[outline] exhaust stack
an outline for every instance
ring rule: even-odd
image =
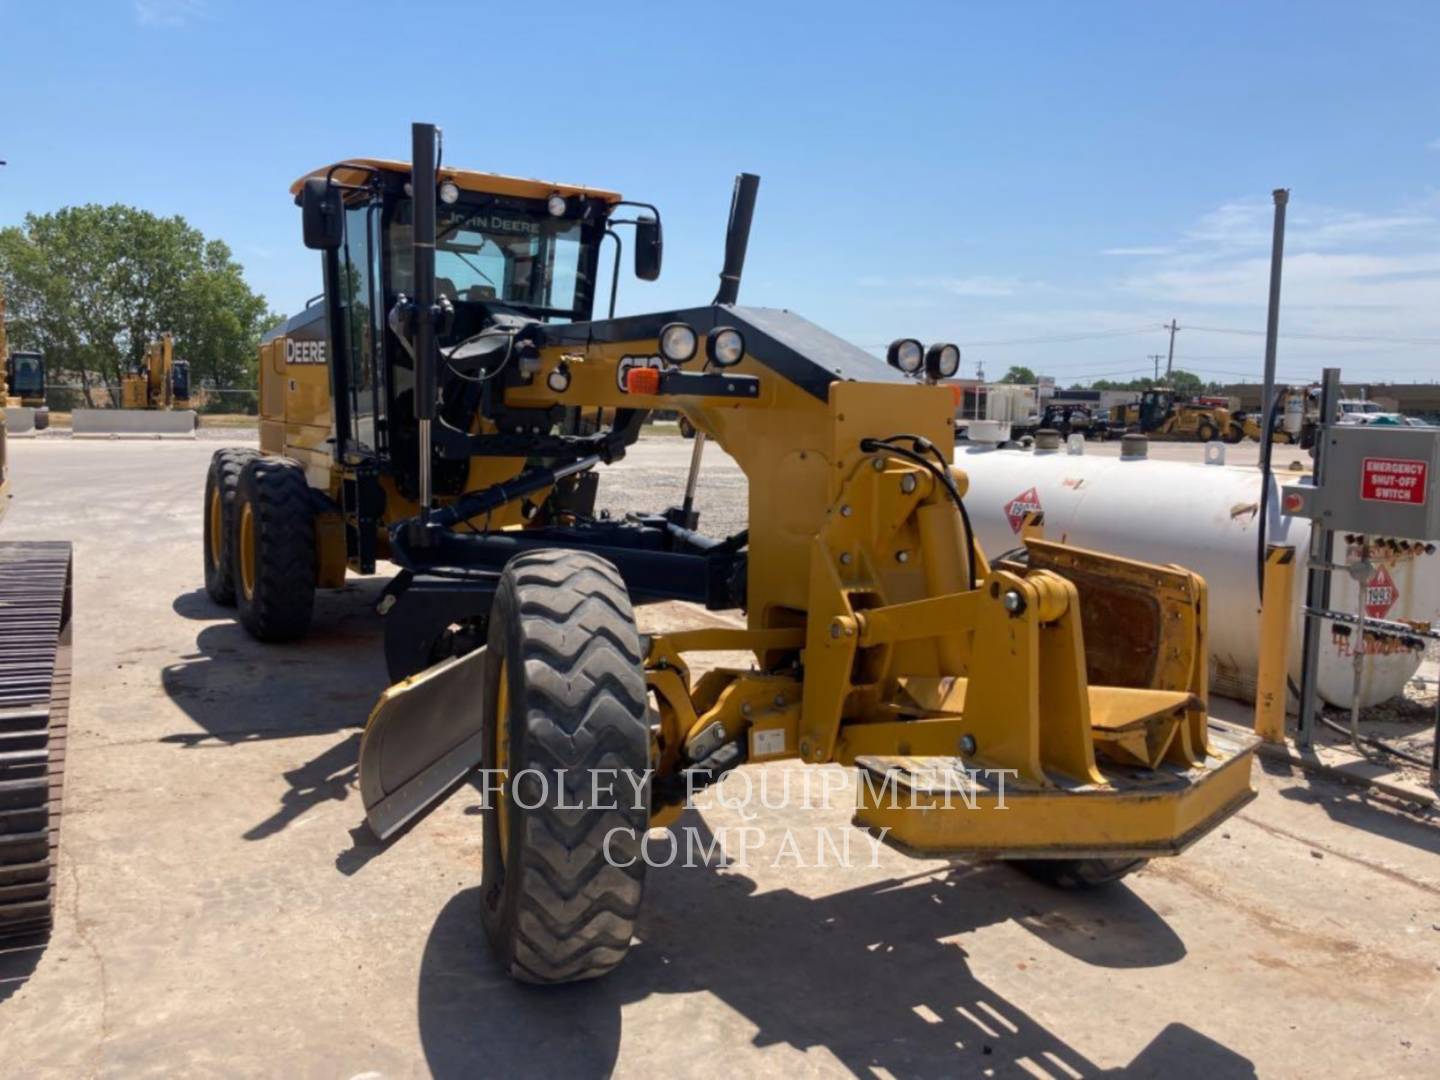
[[[726,235],[724,264],[720,276],[720,285],[713,303],[734,305],[737,301],[740,283],[745,261],[759,180],[757,175],[742,172],[736,178]]]

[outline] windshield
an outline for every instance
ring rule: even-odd
[[[534,315],[579,318],[582,241],[582,223],[523,210],[444,205],[437,207],[437,244],[435,264],[437,293],[457,302],[499,301]],[[399,203],[386,231],[392,291],[413,293],[411,202]]]
[[[1384,411],[1379,403],[1367,401],[1341,401],[1342,414],[1363,413],[1369,414],[1380,413]]]
[[[13,369],[13,389],[39,387],[41,380],[41,364],[38,356],[19,354],[12,357]]]

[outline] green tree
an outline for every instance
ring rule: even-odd
[[[11,346],[44,351],[52,375],[78,378],[87,404],[93,405],[96,386],[117,387],[122,374],[140,361],[147,343],[167,330],[175,336],[176,357],[189,360],[194,384],[221,387],[254,387],[257,342],[263,330],[275,321],[263,297],[252,291],[226,243],[208,239],[178,216],[165,218],[129,206],[91,204],[27,217],[22,225],[0,229],[0,286],[7,295]]]
[[[1173,369],[1169,376],[1168,384],[1180,394],[1198,394],[1205,391],[1205,382],[1194,374],[1180,369]]]
[[[1015,365],[1010,367],[1004,376],[1000,379],[1001,383],[1010,384],[1033,385],[1037,383],[1037,377],[1033,371],[1026,366]]]

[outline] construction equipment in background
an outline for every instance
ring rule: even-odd
[[[5,327],[5,305],[3,293],[0,293],[0,357],[4,360],[3,383],[0,387],[0,406],[3,410],[9,435],[25,435],[48,427],[49,417],[46,395],[47,390],[45,361],[41,353],[29,350],[10,353],[8,347],[8,337]]]
[[[6,542],[0,542],[0,953],[42,949],[52,925],[69,695],[71,636],[71,547],[67,542]],[[5,515],[10,495],[6,418],[0,414],[0,519]]]
[[[1227,406],[1208,400],[1193,400],[1180,397],[1172,388],[1157,387],[1143,390],[1137,402],[1111,408],[1109,427],[1112,431],[1144,434],[1153,439],[1209,442],[1218,439],[1232,443],[1240,441],[1244,434],[1242,424],[1233,417]]]
[[[856,823],[908,851],[1002,857],[1057,885],[1113,882],[1151,857],[1177,854],[1250,801],[1254,736],[1207,717],[1206,584],[1192,572],[1039,541],[992,565],[969,526],[965,472],[953,467],[955,402],[951,387],[959,349],[900,338],[883,361],[787,311],[736,305],[759,178],[742,174],[734,190],[718,294],[709,305],[621,318],[592,319],[601,244],[617,225],[632,225],[635,276],[656,280],[663,247],[659,211],[606,191],[440,167],[436,128],[414,125],[412,163],[352,158],[296,181],[306,246],[322,253],[325,299],[266,336],[260,353],[261,447],[218,450],[207,475],[203,522],[205,588],[263,642],[300,639],[311,625],[315,593],[390,559],[401,568],[379,600],[392,685],[373,709],[362,740],[358,773],[368,822],[382,840],[409,826],[479,766],[487,771],[480,917],[502,966],[516,978],[549,984],[598,976],[616,967],[629,949],[644,887],[647,828],[674,824],[692,793],[749,760],[849,764],[862,776]],[[667,510],[610,517],[594,513],[599,467],[622,459],[650,410],[678,409],[697,430],[683,501]],[[694,502],[704,445],[714,438],[749,479],[749,528],[723,538],[701,534]],[[667,600],[746,611],[746,626],[639,635],[631,603]],[[755,663],[691,676],[690,655],[748,651]],[[607,774],[627,796],[601,798]]]
[[[189,407],[191,395],[190,367],[188,361],[175,359],[172,335],[168,332],[147,345],[140,361],[121,380],[121,409],[77,409],[72,412],[72,436],[83,438],[194,438],[198,415]]]
[[[141,360],[132,371],[122,378],[122,408],[163,410],[188,408],[190,404],[190,370],[188,361],[174,359],[172,335],[167,332],[159,339],[148,344]]]
[[[1306,449],[1313,444],[1319,414],[1314,387],[1289,386],[1277,389],[1272,410],[1270,436],[1274,443],[1285,445],[1299,445]],[[1242,412],[1234,413],[1235,419],[1241,423],[1244,436],[1258,442],[1263,440],[1262,417],[1257,413]]]
[[[46,429],[49,424],[49,411],[46,401],[47,386],[45,362],[42,353],[31,351],[21,351],[10,354],[5,361],[4,407],[10,412],[20,414],[10,416],[11,422],[37,431]]]

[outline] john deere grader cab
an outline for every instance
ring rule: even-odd
[[[379,598],[392,685],[371,712],[360,750],[360,786],[370,826],[382,840],[406,826],[479,767],[501,780],[485,804],[481,918],[500,961],[521,980],[557,983],[602,975],[625,957],[641,904],[645,829],[672,823],[690,792],[748,761],[836,762],[859,768],[857,824],[908,850],[1004,857],[1062,884],[1096,884],[1186,847],[1249,800],[1252,737],[1207,718],[1205,583],[1193,574],[1039,541],[992,563],[975,543],[965,510],[966,476],[953,466],[953,391],[933,381],[955,372],[959,350],[898,340],[883,362],[788,311],[736,306],[758,179],[742,174],[735,187],[719,291],[710,305],[623,318],[592,318],[603,243],[628,224],[637,277],[657,278],[663,249],[659,212],[610,192],[438,167],[436,129],[416,124],[411,165],[363,158],[321,168],[296,183],[306,246],[324,253],[324,298],[261,344],[261,450],[219,450],[206,481],[204,561],[207,589],[263,641],[301,638],[310,623],[314,592],[389,561],[400,568]],[[624,457],[649,410],[677,410],[698,431],[683,505],[614,519],[593,512],[599,471]],[[708,537],[691,505],[705,440],[716,439],[748,476],[748,530]],[[639,635],[631,604],[672,599],[746,612],[746,626]],[[753,652],[754,665],[690,675],[695,653]],[[630,777],[640,797],[595,798],[600,773]]]

